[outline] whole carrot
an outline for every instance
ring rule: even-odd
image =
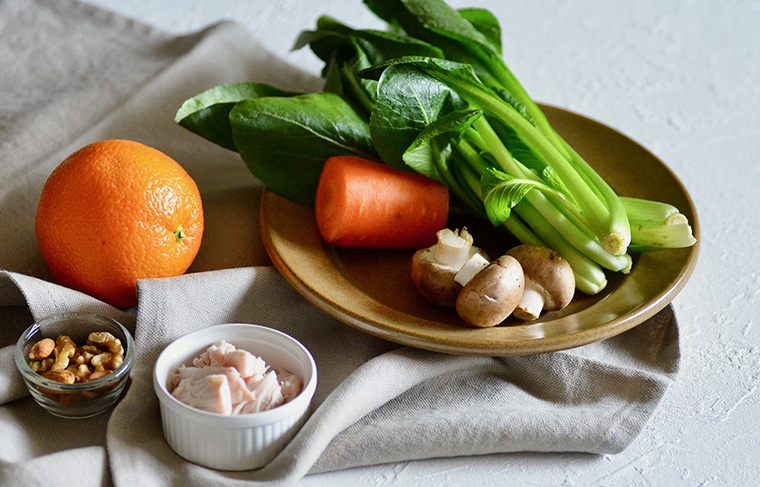
[[[419,174],[402,172],[384,164],[353,156],[336,156],[327,160],[321,174],[316,194],[315,207],[316,222],[321,236],[328,243],[343,247],[382,248],[421,248],[436,243],[436,232],[445,227],[448,218],[449,202],[448,189],[443,185]]]

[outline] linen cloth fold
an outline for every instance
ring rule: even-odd
[[[0,165],[0,355],[0,485],[24,485],[56,478],[59,485],[291,485],[307,474],[382,463],[438,457],[525,451],[615,453],[627,447],[645,427],[676,375],[680,358],[677,321],[671,307],[621,336],[575,349],[535,356],[495,358],[447,355],[399,346],[346,326],[305,301],[271,266],[258,236],[258,207],[261,187],[236,154],[223,150],[176,126],[172,118],[183,100],[220,83],[255,80],[291,90],[320,90],[320,81],[264,51],[249,32],[233,22],[223,22],[186,36],[175,36],[74,0],[3,0],[0,11]],[[138,307],[122,311],[53,283],[36,246],[33,224],[37,201],[47,175],[68,154],[90,142],[107,138],[130,138],[162,150],[182,164],[196,181],[203,196],[206,226],[202,248],[188,275],[138,282]],[[297,338],[313,352],[319,371],[319,384],[310,417],[296,437],[270,465],[252,472],[221,472],[194,465],[177,456],[164,441],[150,373],[159,352],[172,340],[196,329],[226,322],[256,323],[277,328]],[[71,310],[93,311],[118,318],[134,331],[138,352],[130,387],[121,402],[107,413],[86,420],[66,421],[43,412],[28,396],[13,363],[13,344],[25,327],[44,315]],[[82,476],[79,458],[89,458],[88,475]]]

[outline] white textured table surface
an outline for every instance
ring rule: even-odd
[[[488,7],[501,21],[506,62],[536,100],[564,107],[599,120],[629,135],[661,158],[680,178],[696,203],[702,230],[700,259],[695,273],[674,304],[681,328],[682,365],[679,377],[648,427],[628,449],[615,456],[516,454],[395,464],[308,477],[304,485],[521,485],[525,486],[662,485],[756,485],[760,474],[760,319],[760,265],[754,251],[760,235],[757,225],[760,203],[756,185],[760,182],[760,2],[699,0],[593,1],[534,0],[530,2],[495,0],[449,1],[453,7]],[[313,27],[318,16],[326,13],[358,28],[379,26],[359,0],[214,0],[88,0],[93,3],[176,33],[189,32],[221,19],[232,19],[248,27],[266,47],[290,62],[316,74],[322,65],[308,50],[289,52],[298,31]]]

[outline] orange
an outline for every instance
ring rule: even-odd
[[[35,223],[36,236],[42,255],[54,278],[59,284],[81,291],[117,307],[136,305],[136,279],[178,276],[188,269],[200,248],[204,226],[201,197],[195,182],[176,161],[159,151],[134,141],[122,140],[105,140],[88,145],[67,157],[51,174],[43,187]]]

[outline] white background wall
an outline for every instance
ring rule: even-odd
[[[360,485],[544,485],[589,486],[593,485],[680,486],[755,485],[760,477],[760,320],[760,267],[757,256],[760,166],[760,2],[748,0],[599,1],[535,0],[528,2],[489,0],[449,1],[455,7],[475,6],[489,8],[501,21],[506,62],[536,100],[568,108],[619,129],[655,153],[680,177],[696,203],[702,228],[700,260],[692,279],[673,303],[680,323],[683,360],[679,377],[646,430],[628,450],[612,456],[515,454],[397,464],[306,478],[305,485],[338,487]],[[313,27],[318,16],[326,13],[356,27],[376,27],[380,25],[358,0],[213,0],[87,0],[93,3],[176,33],[185,33],[222,19],[232,19],[248,27],[268,49],[304,69],[318,74],[321,64],[308,50],[289,52],[299,31]]]

